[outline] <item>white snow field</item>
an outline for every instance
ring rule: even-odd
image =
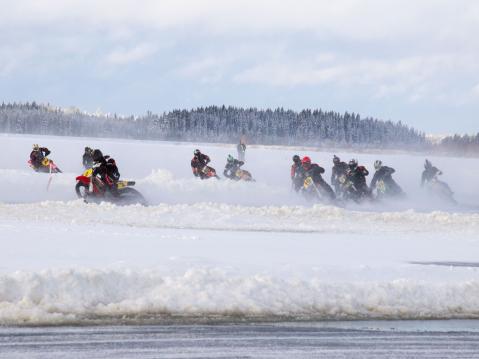
[[[199,148],[212,157],[212,164],[221,176],[227,153],[236,154],[234,145],[222,145],[37,136],[4,135],[0,136],[2,152],[0,172],[0,325],[82,324],[95,323],[159,323],[177,320],[189,322],[251,320],[398,319],[479,318],[479,163],[477,159],[434,157],[428,158],[444,172],[443,179],[449,183],[459,204],[451,206],[428,196],[418,186],[425,156],[399,153],[353,153],[281,147],[248,146],[244,168],[250,170],[257,181],[253,183],[232,182],[224,179],[201,181],[192,177],[190,166],[193,149]],[[325,178],[329,182],[333,153],[345,160],[355,157],[373,173],[373,163],[377,158],[397,170],[395,178],[408,194],[408,199],[395,203],[336,206],[308,203],[291,191],[289,172],[292,155],[308,155],[327,170]],[[116,159],[123,178],[136,180],[138,189],[151,204],[147,207],[86,204],[76,198],[74,190],[76,176],[82,173],[81,158],[85,146],[99,148]],[[47,192],[48,174],[35,173],[26,165],[33,142],[47,147],[53,152],[50,156],[64,172],[53,176],[51,187]]]

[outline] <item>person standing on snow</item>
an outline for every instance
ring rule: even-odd
[[[246,145],[243,141],[239,141],[241,142],[237,145],[238,158],[239,160],[244,162],[245,161],[245,157]]]

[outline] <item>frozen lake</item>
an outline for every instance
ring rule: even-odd
[[[375,358],[403,359],[408,358],[462,358],[466,359],[479,358],[479,323],[475,321],[460,321],[364,322],[353,322],[294,323],[209,325],[122,326],[94,327],[16,328],[0,328],[0,358],[16,359],[21,358],[47,359],[64,358],[88,359],[157,358],[338,358],[370,359]]]
[[[477,183],[479,175],[476,159],[434,157],[429,159],[444,172],[444,178],[451,186],[459,203],[456,207],[440,202],[420,190],[419,183],[424,157],[398,153],[369,154],[337,153],[345,160],[354,157],[370,169],[378,157],[397,170],[395,177],[409,196],[402,202],[336,206],[308,203],[290,190],[289,168],[293,154],[307,155],[327,169],[325,177],[328,181],[334,152],[278,147],[248,147],[246,169],[251,171],[258,182],[241,183],[224,180],[201,181],[192,177],[190,165],[193,150],[198,146],[212,157],[212,164],[221,173],[227,154],[234,153],[234,146],[96,139],[0,135],[0,145],[10,151],[0,169],[0,324],[14,326],[153,324],[162,325],[179,316],[185,324],[245,322],[281,322],[285,321],[479,319],[479,283],[478,270],[479,220]],[[117,160],[123,178],[136,180],[138,188],[152,205],[147,207],[86,204],[74,197],[75,176],[82,172],[81,155],[85,146],[98,147]],[[54,176],[50,189],[46,190],[48,175],[33,172],[26,163],[33,142],[51,148],[51,157],[65,172]]]

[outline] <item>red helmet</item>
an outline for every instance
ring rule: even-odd
[[[311,159],[307,156],[303,157],[303,158],[301,162],[303,165],[306,164],[311,164]]]

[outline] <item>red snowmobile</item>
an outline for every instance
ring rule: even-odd
[[[78,197],[83,199],[87,202],[97,202],[106,201],[122,205],[138,204],[147,205],[146,201],[142,194],[132,187],[135,185],[135,181],[120,181],[110,184],[112,186],[116,186],[115,190],[111,190],[108,185],[103,182],[98,176],[92,178],[93,172],[93,168],[89,168],[80,176],[76,176],[76,181],[75,190]]]

